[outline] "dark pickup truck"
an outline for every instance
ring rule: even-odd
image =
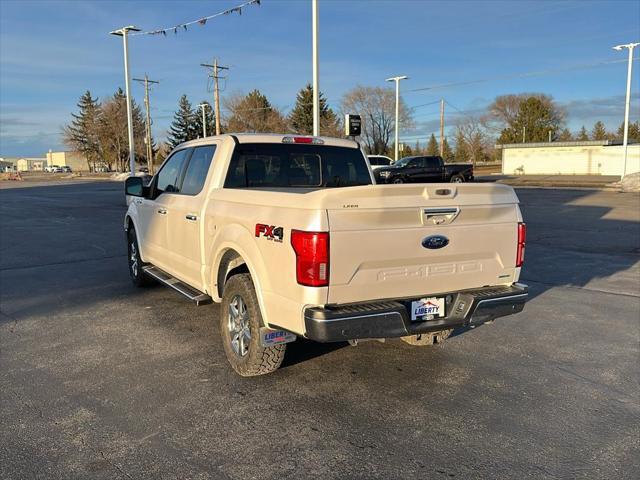
[[[445,164],[440,156],[412,156],[403,158],[389,166],[379,168],[373,172],[378,183],[423,183],[452,182],[459,183],[473,181],[473,166],[470,164]]]

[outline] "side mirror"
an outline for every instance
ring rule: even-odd
[[[133,176],[127,178],[125,182],[125,194],[129,196],[141,197],[144,196],[143,179],[140,177]]]

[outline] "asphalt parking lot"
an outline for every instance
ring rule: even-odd
[[[194,307],[174,292],[159,286],[136,290],[128,279],[122,218],[125,211],[121,183],[97,182],[0,190],[0,478],[95,479],[180,478],[214,479],[287,478],[633,478],[640,477],[639,323],[640,315],[640,195],[590,190],[518,189],[529,233],[523,281],[530,284],[533,296],[523,313],[456,335],[437,348],[411,347],[400,342],[323,345],[299,341],[290,346],[285,366],[272,375],[241,379],[227,366],[216,328],[217,306]]]

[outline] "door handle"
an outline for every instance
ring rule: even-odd
[[[197,215],[189,214],[188,213],[185,217],[187,220],[192,221],[197,221]]]
[[[167,210],[163,208],[159,208],[157,211],[157,213],[164,215],[167,213]]]

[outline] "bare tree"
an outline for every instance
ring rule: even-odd
[[[493,152],[493,143],[484,126],[480,119],[473,117],[467,117],[456,124],[456,161],[467,161],[475,164],[481,161],[485,161],[490,157]]]
[[[362,118],[362,139],[368,152],[372,154],[385,154],[389,153],[395,126],[395,94],[393,89],[378,87],[357,86],[343,96],[341,108],[343,113],[359,114]],[[411,128],[413,124],[410,111],[401,98],[399,107],[400,113],[400,123],[403,128]]]

